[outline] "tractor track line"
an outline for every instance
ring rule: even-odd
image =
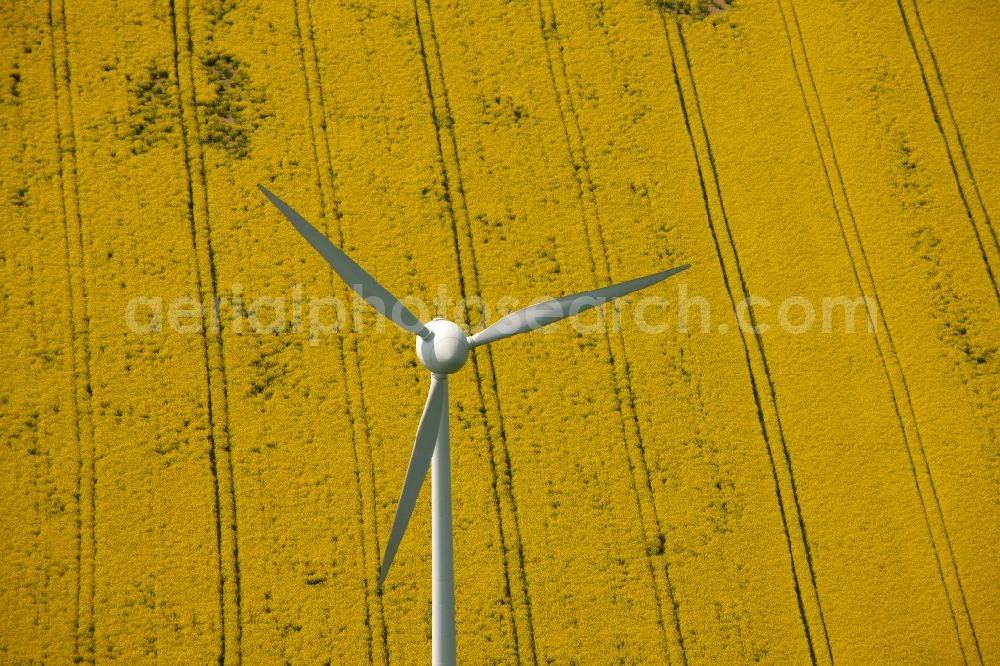
[[[232,563],[234,578],[234,600],[236,615],[235,632],[238,665],[242,660],[242,596],[238,530],[237,496],[236,491],[229,403],[229,387],[225,357],[225,345],[221,317],[219,317],[219,330],[216,335],[219,373],[222,397],[220,406],[224,419],[223,425],[225,437],[224,449],[228,479],[229,510],[231,514],[232,548]],[[207,255],[211,285],[211,295],[213,299],[218,299],[218,272],[212,240],[212,230],[209,210],[207,174],[200,141],[201,130],[198,112],[197,91],[194,78],[194,51],[190,26],[190,0],[185,5],[188,59],[188,73],[191,89],[192,117],[197,138],[194,155],[197,160],[204,210],[204,245]],[[179,103],[183,103],[179,88]],[[172,7],[175,0],[170,0]]]
[[[27,236],[29,245],[28,278],[32,316],[32,331],[41,331],[46,330],[41,324],[37,305],[41,300],[35,266],[44,265],[40,260],[33,238],[34,230],[27,215],[19,215]],[[32,466],[33,475],[32,484],[36,495],[35,504],[36,508],[42,506],[44,497],[42,486],[51,487],[53,484],[51,474],[51,452],[48,447],[42,447],[39,435],[35,431],[32,446],[44,451],[44,472],[40,463]],[[14,113],[19,139],[19,163],[27,163],[27,136],[24,111],[19,102]],[[33,590],[32,599],[34,606],[34,621],[36,626],[43,626],[46,634],[52,627],[45,612],[44,597]],[[41,510],[37,510],[35,514],[34,529],[32,536],[34,553],[42,553],[41,538],[45,525]],[[45,564],[37,568],[37,577],[33,589],[40,588],[47,592],[47,581],[40,578],[49,565]],[[45,351],[39,335],[32,335],[34,352],[36,356]],[[78,617],[74,616],[74,640],[76,641],[78,630]],[[78,604],[79,592],[77,577],[74,602]],[[65,267],[69,278],[69,260],[67,255]],[[41,559],[44,564],[50,559],[43,554]],[[74,647],[74,656],[78,658],[77,643]],[[24,43],[26,30],[21,33],[21,41]],[[75,436],[76,442],[79,449],[79,437]],[[63,225],[65,230],[66,222],[64,213]],[[47,655],[43,652],[42,659],[46,659]],[[72,336],[70,332],[70,346],[72,343]],[[80,539],[78,531],[75,539]],[[17,68],[17,59],[13,62]],[[74,392],[74,410],[76,409]],[[74,615],[78,612],[74,606]],[[24,180],[26,187],[28,180]]]
[[[340,202],[336,195],[335,185],[337,177],[332,160],[333,152],[326,115],[326,99],[322,84],[322,76],[315,44],[315,35],[310,0],[304,0],[309,28],[308,33],[313,56],[313,61],[317,71],[318,95],[323,115],[322,126],[328,161],[328,169],[333,197],[333,202],[339,237],[343,244],[344,240],[341,218]],[[347,342],[352,342],[349,349],[355,360],[355,369],[360,387],[358,404],[364,429],[364,437],[368,461],[368,482],[371,489],[372,514],[377,517],[378,509],[376,502],[377,489],[371,427],[362,379],[361,355],[358,346],[358,336],[344,339],[345,347]],[[378,594],[376,602],[381,630],[382,645],[386,664],[391,661],[388,632],[382,597]],[[381,562],[382,556],[379,525],[378,520],[373,520],[374,550],[377,562]],[[366,64],[370,64],[370,58],[366,55]],[[381,81],[381,76],[376,70],[376,77]],[[360,29],[364,33],[363,24]]]
[[[918,30],[930,56],[933,71],[940,87],[949,119],[955,133],[962,157],[968,173],[978,203],[995,247],[1000,254],[1000,241],[984,201],[967,152],[966,145],[953,111],[948,92],[941,73],[936,55],[925,30],[917,0],[911,0]]]
[[[533,618],[525,564],[519,516],[513,489],[512,465],[498,386],[492,349],[486,346],[487,363],[497,416],[503,462],[503,469],[498,471],[496,460],[496,443],[489,433],[488,415],[483,411],[483,423],[490,446],[491,485],[498,514],[498,523],[502,544],[504,567],[505,591],[510,601],[510,617],[516,658],[520,662],[521,640],[515,616],[508,554],[508,530],[504,526],[500,488],[503,484],[503,494],[509,503],[512,516],[521,590],[524,599],[527,625],[528,643],[532,663],[538,664]],[[466,227],[466,237],[469,243],[473,285],[477,293],[481,293],[481,285],[465,192],[454,122],[444,76],[444,70],[430,0],[425,0],[431,37],[434,45],[437,67],[441,80],[441,92],[451,148],[454,155],[457,186]],[[447,174],[447,163],[440,138],[440,119],[437,114],[422,33],[417,13],[418,29],[421,40],[421,54],[424,62],[429,99],[434,117],[445,188],[448,195],[448,205],[460,275],[463,299],[467,298],[465,275],[461,268],[459,234],[450,184]],[[482,386],[482,374],[476,354],[472,354],[480,402],[485,408],[486,398]]]
[[[998,303],[1000,305],[1000,287],[983,242],[979,226],[986,226],[991,236],[996,250],[1000,254],[1000,244],[979,192],[979,188],[966,153],[964,143],[956,121],[953,115],[944,84],[937,66],[937,61],[923,28],[918,11],[914,2],[918,25],[933,62],[933,68],[944,96],[945,105],[958,141],[967,171],[980,205],[984,220],[978,221],[970,205],[968,195],[956,165],[955,152],[947,132],[933,92],[924,60],[921,56],[908,18],[901,0],[897,0],[903,26],[919,69],[923,86],[927,96],[933,119],[942,138],[959,195],[976,239],[985,268]]]
[[[358,28],[364,40],[366,52],[365,63],[377,84],[379,91],[379,109],[386,106],[384,93],[385,83],[378,66],[373,64],[371,57],[372,53],[364,23],[359,23]],[[361,411],[366,441],[372,442],[371,423],[368,417],[368,406],[362,391],[359,407]],[[374,505],[374,495],[376,486],[375,469],[372,446],[368,446],[369,481],[371,485]],[[380,596],[379,601],[379,610],[382,615],[383,633],[383,646],[387,656],[389,654],[388,633],[384,617],[384,609]],[[326,142],[327,154],[331,156],[330,167],[330,179],[337,178],[332,166],[332,147],[330,142],[329,131],[324,121],[324,134]],[[353,338],[353,352],[357,361],[357,374],[361,376],[361,356],[357,342],[358,338]],[[393,143],[385,122],[381,121],[381,127],[387,147]],[[381,562],[381,541],[376,537],[375,549],[377,558]],[[310,0],[305,0],[309,24],[313,25]],[[320,99],[325,109],[325,94],[320,86]],[[314,32],[311,27],[310,32],[311,42],[315,45]],[[413,375],[419,382],[423,376],[415,371]],[[319,71],[318,55],[314,47],[317,71]],[[378,525],[376,521],[375,533],[378,538]]]
[[[533,616],[527,578],[519,515],[513,489],[513,471],[497,380],[492,349],[486,345],[485,351],[498,422],[500,448],[503,458],[503,470],[498,469],[496,451],[497,445],[490,431],[487,413],[485,407],[487,403],[483,383],[483,374],[476,354],[471,354],[478,395],[484,408],[482,414],[485,433],[489,446],[492,490],[497,513],[503,560],[504,584],[509,603],[511,629],[516,661],[521,663],[522,639],[517,625],[508,551],[512,549],[517,553],[518,579],[525,604],[527,643],[531,663],[538,664]],[[441,81],[441,100],[444,106],[444,119],[438,116],[427,53],[418,6],[418,0],[414,0],[414,11],[429,103],[436,139],[459,276],[459,283],[463,302],[468,303],[466,277],[463,269],[457,219],[443,143],[441,137],[441,125],[447,125],[456,170],[455,179],[463,213],[470,250],[470,263],[473,279],[473,287],[480,293],[480,281],[464,187],[452,112],[444,78],[443,65],[430,0],[424,0],[428,14],[428,26],[435,51],[435,58]],[[501,484],[512,515],[514,544],[510,544],[511,536],[505,524],[501,498]]]
[[[341,213],[336,192],[336,177],[332,167],[329,138],[326,128],[326,108],[312,22],[309,0],[304,0],[307,24],[304,31],[298,0],[293,0],[296,34],[303,73],[308,108],[311,142],[316,168],[316,180],[324,223],[324,234],[329,236],[329,225],[326,221],[328,207],[337,223],[336,230],[338,245],[344,247],[344,232],[340,223]],[[337,346],[344,385],[345,406],[351,425],[351,441],[357,490],[361,559],[364,568],[363,585],[365,600],[364,624],[368,631],[366,646],[368,661],[374,663],[374,635],[372,601],[370,573],[364,521],[365,509],[364,492],[361,479],[361,445],[355,432],[354,403],[349,388],[347,343],[343,336],[339,336]],[[378,514],[375,495],[374,464],[371,448],[370,431],[364,406],[364,385],[356,344],[353,350],[361,397],[358,418],[364,425],[366,438],[365,447],[369,464],[372,513]],[[316,95],[327,150],[325,165],[321,161],[315,127],[316,121],[313,111],[314,98],[306,58],[304,34],[308,31],[312,61],[316,69],[318,95]],[[380,595],[375,595],[385,663],[389,662],[388,636]],[[372,526],[376,561],[380,562],[378,523],[377,518]],[[328,186],[323,183],[323,171],[326,171],[330,181]],[[330,279],[331,289],[339,289],[331,273]],[[329,189],[329,207],[327,190]]]
[[[41,510],[35,512],[34,529],[32,535],[33,553],[40,554],[43,565],[37,568],[38,577],[33,585],[32,599],[34,606],[34,625],[43,627],[46,634],[52,627],[45,609],[45,597],[48,590],[47,580],[42,580],[41,576],[48,567],[49,557],[43,553],[41,536],[46,526]],[[17,216],[21,221],[27,238],[29,259],[27,266],[32,318],[32,332],[48,330],[41,324],[37,304],[42,301],[38,283],[36,265],[44,265],[39,258],[36,245],[32,242],[35,231],[28,215],[22,213]],[[32,436],[32,446],[44,452],[44,463],[32,464],[33,477],[31,481],[36,498],[35,503],[36,508],[43,506],[45,495],[42,487],[51,487],[53,483],[51,473],[51,450],[43,444],[37,431]],[[27,137],[24,112],[22,105],[17,103],[13,114],[16,119],[13,124],[17,127],[19,163],[27,163]],[[39,335],[33,333],[31,337],[33,342],[32,348],[36,357],[45,351],[45,346]],[[74,617],[74,641],[76,637],[77,619]],[[25,39],[23,30],[20,38],[23,43]],[[43,662],[49,656],[43,652]],[[68,256],[65,269],[69,269]],[[18,61],[15,57],[14,64],[16,69]],[[39,588],[46,594],[38,594]],[[39,430],[42,430],[40,418]],[[27,187],[28,179],[24,180]]]
[[[90,320],[83,233],[83,222],[79,207],[79,195],[76,158],[76,142],[66,21],[65,4],[60,4],[63,57],[63,72],[59,71],[54,1],[48,0],[48,23],[52,54],[53,91],[55,106],[56,134],[69,300],[71,370],[73,377],[74,411],[74,430],[77,443],[78,469],[76,490],[77,506],[77,561],[74,626],[74,659],[93,662],[95,657],[96,507],[96,446],[92,412],[92,397],[90,338]],[[70,217],[74,218],[76,249],[80,254],[80,281],[74,280],[70,226]],[[69,134],[65,136],[62,128],[63,102],[66,106]],[[89,530],[87,548],[90,552],[84,553],[84,522]],[[82,581],[85,557],[88,565],[86,592]],[[81,645],[81,632],[85,633],[87,646]],[[84,325],[78,328],[76,319],[78,313]],[[65,84],[65,91],[60,93],[60,81]],[[85,503],[84,490],[90,496]],[[82,392],[79,385],[81,378],[84,384]],[[84,475],[89,477],[85,488]]]
[[[208,432],[210,469],[213,481],[216,542],[216,553],[219,573],[217,589],[220,619],[220,645],[218,663],[223,664],[226,651],[226,608],[224,586],[225,571],[223,562],[222,543],[221,499],[216,451],[214,414],[210,384],[211,370],[208,351],[207,332],[203,331],[202,341],[203,361],[207,379],[206,383],[207,411],[209,426]],[[194,208],[193,176],[190,167],[190,155],[186,125],[182,119],[180,123],[185,167],[187,177],[188,215],[193,245],[197,248]],[[173,62],[175,78],[178,85],[178,113],[183,119],[183,114],[179,82],[180,78],[179,69],[178,38],[174,3],[172,1],[170,7],[174,41]],[[200,296],[203,292],[200,263],[195,256],[194,262],[196,287]]]
[[[945,578],[942,555],[933,530],[924,490],[921,486],[913,451],[916,450],[927,477],[936,518],[940,524],[949,565],[955,576],[959,598],[965,613],[963,624],[967,622],[980,663],[982,658],[977,635],[969,610],[943,513],[931,473],[903,365],[896,348],[888,321],[882,316],[887,345],[881,343],[870,310],[866,309],[876,348],[892,399],[895,414],[907,453],[909,465],[941,581],[949,603],[949,610],[963,656],[967,660],[963,638],[951,590]],[[859,262],[849,242],[842,211],[837,199],[830,171],[834,172],[860,258],[866,284],[870,287],[877,311],[884,312],[875,280],[850,201],[826,116],[814,77],[794,4],[788,0],[792,23],[789,22],[781,0],[777,0],[785,31],[792,64],[821,164],[842,240],[851,262],[853,277],[859,292],[865,294]],[[800,67],[795,54],[791,31],[792,24],[800,47],[810,88],[816,101],[816,110],[812,108],[807,97]],[[817,119],[822,128],[829,151],[830,166],[826,162],[826,157],[817,127]],[[913,430],[912,438],[903,417],[904,406]],[[890,361],[899,378],[900,388],[896,387],[890,367]]]
[[[611,279],[610,264],[602,231],[598,204],[593,193],[590,163],[586,153],[580,121],[572,97],[568,72],[562,45],[557,33],[554,4],[549,0],[550,18],[547,22],[542,2],[539,0],[538,7],[541,34],[547,56],[548,69],[558,108],[569,160],[572,167],[580,208],[581,220],[590,260],[591,274],[595,284],[599,284],[597,258],[599,252],[607,280]],[[631,470],[630,480],[646,544],[652,541],[646,530],[646,514],[651,515],[658,539],[664,535],[664,528],[655,501],[641,429],[635,408],[635,397],[624,338],[619,330],[620,352],[628,403],[623,399],[617,367],[616,352],[609,330],[605,327],[604,334],[622,436]],[[679,609],[669,571],[669,564],[664,557],[663,569],[665,594],[671,607],[672,623],[682,664],[687,664],[686,648],[679,618]],[[668,662],[672,662],[670,651],[671,641],[667,634],[667,622],[664,616],[660,587],[656,573],[657,567],[652,554],[646,551],[646,559],[657,607],[657,614]],[[561,93],[557,81],[550,42],[546,24],[552,25],[566,94]],[[574,144],[570,134],[567,115],[571,116],[578,137],[579,167],[573,150]],[[650,510],[644,507],[636,476],[637,471],[641,473],[641,482],[646,488]],[[638,455],[631,450],[627,433],[629,421],[633,425]],[[585,210],[589,204],[592,211],[595,229],[592,234]]]
[[[373,516],[377,516],[376,491],[377,487],[376,482],[374,452],[371,443],[373,439],[367,404],[363,387],[360,393],[359,406],[364,432],[364,437],[367,444],[368,480],[371,490]],[[324,113],[323,129],[329,163],[329,175],[333,183],[337,176],[333,168],[332,157],[333,152],[328,129],[325,110],[326,106],[319,66],[318,54],[315,48],[315,39],[310,0],[304,0],[310,28],[309,32],[319,84],[319,97]],[[388,627],[386,623],[382,597],[380,593],[377,597],[377,603],[382,635],[382,645],[387,665],[391,660],[391,653],[389,644]],[[357,375],[360,384],[362,375],[361,355],[359,350],[357,337],[351,337],[351,351],[354,355]],[[374,549],[377,562],[381,563],[382,555],[378,521],[374,520],[373,531],[375,538]],[[379,89],[385,88],[382,77],[376,65],[374,69],[374,77],[379,83]],[[391,139],[384,122],[381,127],[385,135],[387,145],[391,145]],[[366,48],[369,43],[363,24],[359,24],[359,29],[365,40]],[[366,65],[372,68],[371,49],[366,52]],[[338,208],[338,229],[343,239]],[[384,95],[380,95],[380,104],[385,107]],[[334,206],[339,207],[339,201],[334,195]]]
[[[764,402],[751,358],[750,349],[743,326],[738,327],[753,396],[775,487],[775,493],[784,532],[798,608],[812,664],[818,664],[818,658],[802,589],[806,585],[811,586],[827,658],[833,663],[832,651],[820,600],[791,460],[784,434],[774,386],[762,341],[759,335],[755,335],[756,345],[768,390],[769,403],[777,425],[777,435],[789,480],[789,491],[783,491],[771,435],[764,412]],[[708,188],[697,144],[679,74],[666,16],[661,10],[660,16],[682,112],[694,155],[708,223],[728,296],[735,312],[737,302],[724,258],[709,199]],[[725,230],[733,257],[736,275],[744,300],[750,297],[722,197],[718,173],[701,109],[687,48],[680,23],[674,19],[686,73],[692,85],[694,107],[706,146],[707,158]],[[785,492],[789,494],[800,541],[805,555],[808,578],[801,582],[789,521]],[[747,310],[752,328],[756,331],[757,321],[751,306]]]
[[[762,339],[759,335],[754,335],[769,393],[770,402],[773,407],[778,436],[789,479],[790,488],[810,580],[813,591],[827,655],[832,665],[834,660],[824,613],[817,584],[811,549],[798,495],[791,456],[785,436],[774,385]],[[735,240],[733,236],[721,189],[720,179],[702,110],[687,46],[681,25],[678,20],[676,24],[679,41],[684,59],[685,69],[691,82],[694,103],[705,145],[722,219],[734,260],[734,264],[744,297],[748,299],[750,295],[746,283]],[[757,328],[756,318],[751,307],[747,309],[753,329]],[[741,329],[741,337],[746,335]]]
[[[214,354],[218,354],[221,399],[219,407],[223,420],[225,469],[228,474],[228,504],[225,508],[233,543],[229,553],[224,547],[223,492],[219,461],[219,445],[216,433],[217,426],[211,349],[209,343],[209,329],[203,312],[202,321],[202,347],[206,377],[206,407],[209,424],[209,459],[214,492],[217,556],[219,568],[220,650],[217,662],[221,665],[226,662],[227,646],[227,592],[226,588],[227,564],[233,569],[235,623],[233,640],[236,664],[242,662],[242,619],[239,547],[236,499],[225,356],[221,317],[219,317]],[[191,86],[190,95],[193,132],[187,126],[180,66],[181,37],[176,8],[176,0],[169,0],[169,10],[173,41],[173,65],[177,94],[177,110],[181,133],[187,185],[188,207],[196,285],[201,299],[207,294],[201,263],[201,253],[196,212],[195,175],[191,162],[198,161],[198,177],[204,209],[204,245],[207,256],[210,296],[213,308],[218,294],[216,265],[211,240],[207,178],[203,157],[199,151],[201,133],[194,76],[194,52],[190,26],[190,5],[185,6],[186,35],[185,44],[188,60],[187,83]]]

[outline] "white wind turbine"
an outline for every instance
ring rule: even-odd
[[[659,282],[690,267],[688,264],[619,284],[555,299],[527,307],[507,315],[478,333],[468,337],[456,323],[439,318],[424,324],[401,302],[294,210],[265,188],[257,185],[262,192],[357,294],[402,329],[417,336],[416,351],[419,361],[432,373],[429,394],[419,423],[409,464],[384,555],[378,585],[381,589],[407,525],[429,466],[432,480],[432,664],[445,666],[456,661],[450,452],[449,447],[448,375],[460,370],[467,360],[470,349],[539,328]]]

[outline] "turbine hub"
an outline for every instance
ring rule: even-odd
[[[469,353],[469,348],[465,334],[457,324],[441,318],[436,318],[425,325],[432,331],[433,336],[429,342],[418,336],[416,340],[416,351],[418,358],[423,365],[433,373],[442,374],[451,374],[462,368],[467,360]]]

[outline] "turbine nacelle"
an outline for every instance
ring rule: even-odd
[[[433,334],[425,337],[416,336],[416,351],[418,358],[423,365],[433,373],[441,375],[452,374],[462,368],[467,361],[470,347],[464,332],[457,324],[442,318],[436,318],[424,325]]]

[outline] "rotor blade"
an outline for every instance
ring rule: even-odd
[[[383,559],[378,585],[378,589],[381,589],[409,520],[424,480],[430,466],[438,434],[443,417],[447,410],[447,377],[432,375],[431,387],[418,428],[408,468]]]
[[[409,309],[341,250],[332,243],[299,214],[263,186],[258,184],[261,191],[295,227],[304,238],[318,251],[334,270],[354,291],[383,315],[390,319],[402,329],[426,339],[432,335],[429,329],[423,325]]]
[[[606,287],[535,304],[509,314],[483,330],[468,338],[470,348],[486,344],[518,334],[534,330],[628,294],[657,283],[690,267],[689,263],[662,272]]]

